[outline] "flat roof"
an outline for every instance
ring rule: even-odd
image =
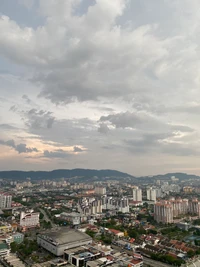
[[[53,231],[46,233],[37,235],[40,237],[45,239],[49,241],[50,242],[54,242],[59,243],[56,245],[60,245],[69,243],[78,241],[82,241],[91,239],[92,241],[92,238],[88,235],[84,233],[77,230],[71,229],[68,228],[68,229],[63,230],[63,228],[57,231]]]
[[[0,250],[7,249],[8,249],[8,247],[6,243],[0,243]]]

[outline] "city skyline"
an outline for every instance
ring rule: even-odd
[[[136,176],[181,172],[200,175],[199,159],[200,155],[200,126],[198,122],[198,113],[200,109],[199,74],[199,30],[200,22],[198,12],[200,5],[198,0],[156,0],[152,1],[104,0],[85,1],[81,0],[8,0],[0,2],[0,82],[1,86],[0,107],[0,170],[45,170],[83,168],[98,169],[115,169]]]

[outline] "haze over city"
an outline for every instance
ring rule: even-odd
[[[49,170],[61,168],[69,168],[116,169],[136,176],[172,172],[186,172],[200,175],[199,159],[200,155],[200,132],[199,115],[200,107],[199,74],[200,70],[199,29],[199,0],[155,0],[149,1],[139,0],[58,0],[0,0],[0,150],[0,170]]]

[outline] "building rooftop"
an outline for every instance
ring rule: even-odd
[[[8,247],[6,243],[2,243],[1,241],[0,246],[0,250],[7,249],[8,249]]]
[[[56,231],[52,231],[47,233],[41,234],[39,236],[44,239],[50,241],[48,242],[53,242],[57,243],[57,245],[67,244],[68,243],[80,241],[88,239],[92,239],[90,236],[84,233],[77,230],[71,229],[68,228],[68,229],[63,230],[63,229]]]

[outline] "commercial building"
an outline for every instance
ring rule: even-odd
[[[12,202],[12,196],[6,193],[0,193],[0,209],[7,209],[11,208]]]
[[[86,234],[77,230],[76,230],[68,228],[66,230],[62,229],[58,231],[51,231],[47,233],[37,235],[37,244],[47,250],[53,254],[57,256],[61,256],[63,255],[65,250],[85,245],[92,243],[92,238]]]
[[[143,263],[143,260],[141,254],[140,256],[139,254],[140,258],[134,256],[129,256],[125,253],[123,252],[111,253],[112,250],[110,246],[107,246],[99,244],[93,243],[92,245],[84,246],[71,249],[65,250],[64,255],[64,259],[72,265],[76,267],[104,267],[108,266],[117,267],[125,266],[136,267],[142,267]]]
[[[156,201],[156,189],[155,189],[151,187],[152,188],[147,189],[147,200]]]
[[[73,212],[69,213],[63,212],[60,214],[60,219],[63,220],[64,220],[71,223],[73,225],[78,225],[80,224],[82,220],[81,219],[82,217],[80,213]]]
[[[24,212],[22,211],[20,215],[20,226],[22,229],[22,231],[25,231],[29,229],[30,228],[34,228],[39,226],[40,225],[39,221],[39,217],[40,213],[38,212],[34,212],[31,210],[32,211]]]
[[[20,233],[16,233],[12,235],[13,241],[17,243],[18,244],[22,243],[24,239],[24,234]]]
[[[137,201],[141,202],[142,200],[142,190],[140,188],[136,187],[133,189],[133,201]]]

